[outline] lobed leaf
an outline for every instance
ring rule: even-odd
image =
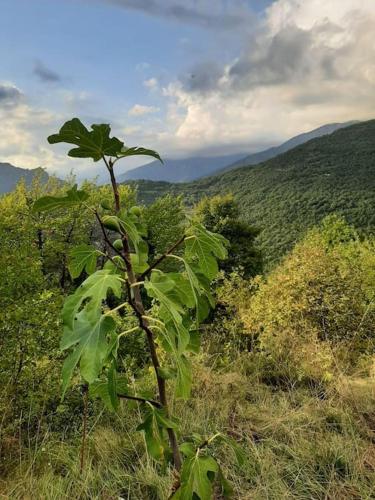
[[[118,410],[119,403],[119,399],[117,394],[128,394],[128,387],[127,380],[125,375],[116,373],[112,365],[109,371],[107,380],[98,380],[93,382],[90,386],[90,395],[93,397],[99,397],[103,402],[108,409],[114,411]]]
[[[66,195],[62,197],[58,197],[48,196],[42,197],[35,201],[35,202],[31,211],[36,212],[51,211],[60,208],[67,208],[73,206],[79,205],[83,202],[89,198],[89,194],[82,190],[78,190],[75,184],[71,189],[67,191]]]
[[[88,315],[86,310],[82,310],[76,317],[73,329],[66,325],[61,342],[61,349],[64,350],[73,347],[75,348],[66,359],[63,366],[62,373],[62,377],[63,395],[64,395],[76,367],[79,363],[81,375],[88,383],[92,383],[99,375],[102,369],[108,353],[108,345],[107,336],[114,331],[116,326],[114,321],[110,316],[97,315],[95,319]]]
[[[200,224],[195,224],[190,227],[187,233],[190,237],[186,238],[185,243],[185,253],[187,260],[198,260],[199,267],[202,273],[211,280],[218,274],[218,266],[217,259],[225,259],[227,255],[226,244],[227,246],[227,241],[223,236],[209,231]]]
[[[92,274],[96,271],[97,258],[100,253],[93,247],[86,244],[82,244],[71,250],[70,255],[70,261],[68,267],[69,271],[71,275],[72,279],[78,278],[84,269],[88,275]]]
[[[200,456],[198,451],[193,457],[188,458],[184,461],[181,473],[181,486],[172,497],[173,500],[192,500],[195,494],[200,500],[212,500],[213,488],[213,480],[220,469],[217,463],[212,457],[206,456]]]
[[[146,149],[142,147],[132,147],[128,148],[124,146],[121,151],[121,152],[116,155],[120,158],[131,156],[142,155],[149,156],[153,157],[163,163],[163,161],[160,156],[156,151],[148,149]]]
[[[169,447],[163,431],[168,428],[176,429],[177,425],[176,422],[166,417],[163,409],[158,409],[151,405],[148,405],[146,411],[145,419],[137,428],[138,431],[144,431],[146,444],[148,452],[155,460],[162,460],[169,450]]]
[[[90,132],[77,117],[71,120],[66,122],[61,128],[59,132],[48,137],[49,144],[64,143],[73,144],[77,146],[69,151],[68,155],[72,157],[85,158],[92,158],[95,162],[106,156],[115,156],[120,153],[125,144],[116,137],[110,138],[111,127],[107,124],[92,125]]]
[[[83,304],[88,317],[91,316],[96,320],[97,316],[101,311],[102,303],[106,298],[110,289],[116,297],[120,297],[121,293],[122,281],[118,275],[112,273],[111,269],[102,269],[89,276],[75,292],[75,293],[67,298],[64,304],[62,315],[64,324],[73,329],[77,313]]]

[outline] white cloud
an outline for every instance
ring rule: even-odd
[[[63,111],[51,111],[40,105],[31,104],[23,92],[11,83],[0,84],[3,99],[0,99],[0,122],[7,124],[2,129],[0,136],[0,162],[8,162],[17,167],[33,169],[41,166],[63,178],[73,169],[84,176],[90,172],[91,176],[95,175],[96,167],[89,164],[83,165],[75,159],[66,156],[67,148],[59,145],[55,146],[48,145],[47,138],[51,133],[58,131],[62,124],[72,116],[72,107],[86,98],[85,94],[79,93],[75,96],[70,92],[57,91],[55,95],[60,99]],[[3,91],[6,86],[7,92]]]
[[[125,127],[122,129],[122,133],[126,136],[138,134],[142,131],[141,127],[135,126],[127,126],[129,127]]]
[[[170,100],[168,129],[174,123],[174,147],[182,146],[191,151],[206,148],[214,150],[215,146],[236,144],[241,151],[246,143],[249,149],[267,141],[272,143],[329,122],[374,118],[375,98],[375,48],[373,35],[375,27],[375,0],[276,0],[268,10],[255,38],[251,38],[238,58],[230,64],[207,74],[206,67],[201,64],[194,76],[194,81],[179,81],[172,83],[164,89],[164,95]],[[158,137],[162,141],[163,133]]]
[[[51,152],[45,139],[54,124],[57,117],[46,110],[34,108],[22,101],[13,106],[0,106],[0,121],[7,126],[2,128],[2,132],[0,136],[0,161],[5,162],[9,162],[17,166],[25,168],[35,168],[39,166],[49,167],[52,163],[59,163],[55,155]]]
[[[151,90],[154,90],[158,88],[158,81],[155,77],[151,77],[153,78],[148,79],[143,82],[143,85],[147,88]]]
[[[157,113],[160,109],[156,107],[137,104],[136,104],[128,111],[128,115],[134,117],[143,116],[149,114]]]

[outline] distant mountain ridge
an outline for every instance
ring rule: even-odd
[[[162,165],[159,161],[155,161],[130,170],[119,176],[119,182],[143,179],[148,180],[174,182],[188,182],[212,174],[218,169],[242,159],[246,153],[237,154],[213,157],[194,157],[182,159],[163,159],[164,163]]]
[[[216,171],[216,173],[221,173],[233,169],[248,166],[255,165],[273,158],[313,139],[328,135],[340,129],[359,123],[358,121],[350,121],[348,122],[327,124],[305,133],[300,134],[290,139],[278,146],[272,147],[263,151],[249,155],[223,168]]]
[[[277,146],[255,153],[248,155],[241,153],[231,155],[211,157],[190,157],[182,159],[164,159],[164,165],[157,161],[152,162],[130,170],[119,176],[119,182],[124,182],[132,180],[145,180],[175,182],[190,182],[201,178],[230,170],[239,167],[255,165],[275,157],[287,151],[312,139],[333,133],[337,130],[354,124],[359,122],[352,121],[344,123],[335,123],[324,125],[309,132],[300,134]]]
[[[12,191],[20,180],[24,178],[27,185],[30,185],[33,179],[37,175],[41,175],[43,180],[47,181],[49,176],[42,168],[29,169],[25,169],[16,167],[9,163],[0,163],[0,194],[3,194]]]

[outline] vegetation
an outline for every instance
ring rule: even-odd
[[[183,198],[169,194],[146,206],[136,206],[137,191],[130,185],[97,187],[87,182],[78,189],[71,178],[63,185],[51,178],[46,185],[36,178],[30,187],[21,182],[14,191],[0,198],[0,383],[0,496],[13,499],[94,498],[162,499],[179,498],[190,500],[230,497],[237,499],[370,499],[375,497],[374,413],[375,242],[369,230],[367,236],[336,213],[326,218],[306,232],[288,253],[266,273],[262,271],[259,250],[254,241],[258,230],[240,220],[241,204],[232,195],[216,195],[186,209]],[[109,137],[109,128],[103,127],[101,149],[111,144],[110,154],[104,155],[111,178],[115,173],[117,158],[129,151]],[[96,158],[101,156],[86,147],[96,131],[80,129],[85,141],[74,154]],[[98,344],[91,343],[97,324],[108,334],[97,336]],[[150,346],[154,346],[161,368],[155,371]],[[124,238],[129,244],[130,258],[124,258]],[[169,404],[160,396],[160,381]],[[98,280],[108,282],[98,293]],[[140,317],[136,314],[140,303],[145,307]],[[133,302],[138,288],[141,302]],[[151,345],[144,322],[152,333]],[[61,369],[65,394],[62,400]],[[135,281],[128,281],[133,268]]]
[[[224,195],[218,195],[210,198],[204,197],[197,205],[194,212],[195,220],[201,223],[210,230],[220,234],[226,238],[229,242],[228,253],[228,257],[221,263],[221,267],[224,271],[229,272],[236,270],[240,271],[242,276],[247,277],[254,276],[261,272],[262,266],[262,258],[260,252],[255,245],[255,240],[259,233],[259,230],[240,220],[240,211],[239,206],[232,194]]]
[[[243,219],[262,230],[258,239],[267,263],[274,263],[300,239],[306,230],[317,224],[329,213],[338,213],[358,229],[368,234],[374,232],[375,222],[375,178],[373,165],[375,160],[375,119],[341,129],[330,135],[315,139],[308,142],[257,166],[242,168],[187,184],[171,184],[160,182],[141,181],[137,183],[140,201],[146,203],[167,192],[174,194],[183,194],[190,204],[203,197],[232,192],[238,201]]]

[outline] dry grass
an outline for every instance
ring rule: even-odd
[[[195,368],[195,385],[192,399],[186,403],[176,402],[174,410],[182,423],[182,433],[186,435],[193,432],[209,435],[219,430],[228,434],[243,447],[246,457],[243,467],[238,466],[231,450],[221,446],[214,450],[228,476],[233,481],[236,499],[323,499],[375,499],[375,392],[373,379],[354,379],[342,378],[329,386],[322,392],[313,387],[276,388],[259,382],[257,375],[248,375],[239,359],[236,365],[220,372],[207,367],[202,361]],[[0,494],[7,499],[119,499],[168,499],[171,473],[153,462],[146,454],[142,435],[133,431],[138,422],[137,411],[124,407],[119,418],[110,425],[106,419],[99,420],[89,434],[86,464],[82,475],[79,471],[79,442],[60,442],[55,435],[45,435],[33,449],[19,449],[19,443],[11,440],[3,446],[13,457],[12,467],[0,483]]]

